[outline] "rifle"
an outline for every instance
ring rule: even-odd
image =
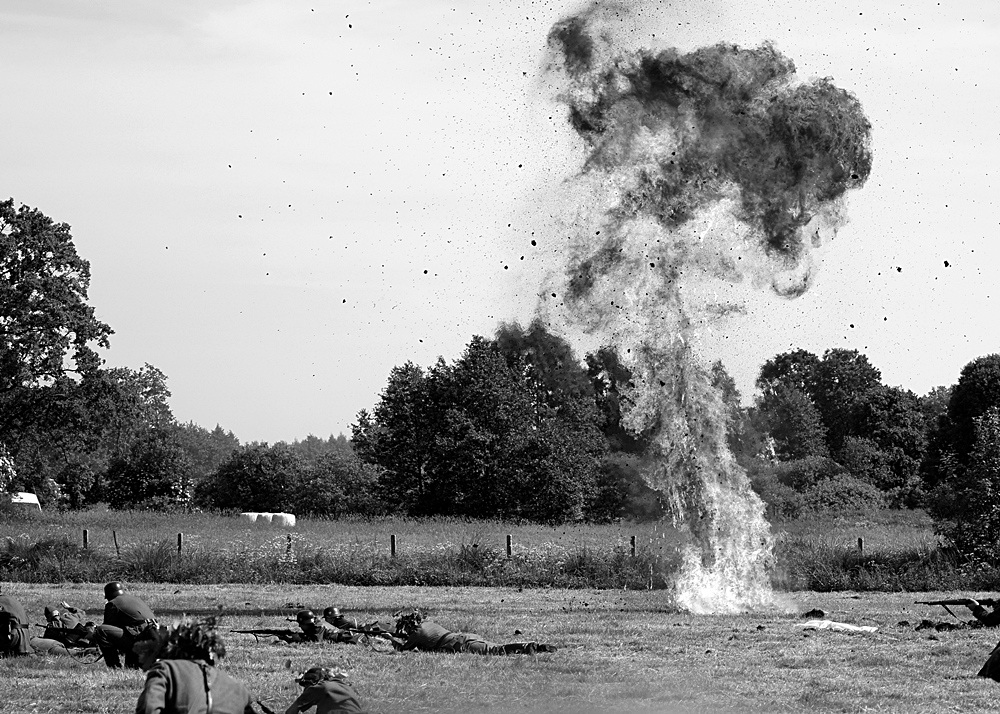
[[[395,639],[393,632],[383,629],[376,621],[368,624],[344,628],[349,631],[354,632],[372,637],[378,637],[391,640]]]
[[[235,630],[230,630],[231,633],[250,634],[254,636],[258,644],[261,636],[275,636],[287,643],[295,643],[303,641],[303,633],[287,629],[265,629]]]
[[[261,709],[264,714],[278,714],[273,710],[261,700],[257,698],[256,703]]]
[[[41,627],[44,631],[43,636],[57,641],[69,647],[92,647],[95,628],[89,627],[79,626],[75,628],[67,628],[50,625],[43,625],[39,623],[35,623],[35,627]]]
[[[948,613],[957,619],[959,619],[948,606],[967,606],[970,610],[978,605],[984,606],[992,608],[996,608],[997,604],[997,600],[988,598],[977,600],[970,598],[954,598],[931,601],[915,601],[915,604],[935,605],[939,605],[945,608]]]

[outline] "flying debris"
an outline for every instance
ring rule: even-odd
[[[573,182],[575,205],[561,231],[569,236],[564,273],[542,292],[562,295],[563,302],[542,301],[549,320],[614,348],[633,376],[622,401],[624,425],[635,434],[651,434],[645,479],[666,495],[676,522],[686,527],[691,539],[676,586],[678,604],[694,612],[742,611],[772,603],[768,572],[773,556],[763,505],[727,447],[725,409],[706,369],[690,348],[693,331],[741,310],[703,287],[713,280],[734,286],[746,277],[790,298],[804,293],[815,276],[811,253],[843,223],[842,198],[849,189],[862,187],[871,170],[870,125],[857,98],[825,78],[802,83],[796,76],[794,63],[769,42],[752,49],[721,43],[692,52],[618,48],[610,25],[621,23],[628,2],[594,2],[581,12],[560,21],[550,30],[548,78],[558,86],[558,100],[566,105],[569,124],[585,145],[587,156]]]

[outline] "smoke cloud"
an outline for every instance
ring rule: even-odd
[[[725,410],[704,366],[690,347],[695,330],[743,309],[738,302],[719,300],[720,287],[747,280],[793,298],[807,290],[815,274],[811,252],[843,224],[843,194],[864,184],[871,170],[870,125],[857,99],[828,79],[799,81],[793,62],[768,43],[749,49],[722,43],[683,54],[676,50],[624,50],[616,45],[608,21],[620,22],[626,3],[596,3],[554,25],[549,35],[549,71],[572,128],[585,144],[586,157],[568,192],[575,196],[573,215],[562,224],[567,250],[564,273],[543,292],[548,319],[615,348],[634,377],[623,402],[623,423],[636,434],[652,434],[646,481],[667,495],[675,521],[686,527],[692,538],[677,585],[678,604],[695,612],[740,611],[772,602],[767,572],[771,559],[771,540],[762,505],[727,447]]]

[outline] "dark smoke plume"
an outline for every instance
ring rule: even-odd
[[[587,154],[580,173],[569,185],[575,206],[565,229],[569,239],[565,275],[544,294],[563,298],[549,319],[566,320],[568,331],[581,330],[614,350],[632,377],[621,401],[623,425],[647,443],[645,480],[666,496],[676,523],[687,528],[691,543],[676,583],[678,605],[697,612],[739,611],[773,602],[767,571],[772,558],[770,533],[760,502],[726,445],[724,405],[703,363],[694,354],[691,341],[697,327],[742,310],[741,304],[719,300],[719,284],[736,285],[747,275],[786,296],[800,295],[813,279],[809,251],[821,242],[821,234],[840,225],[844,192],[862,186],[871,171],[870,126],[857,99],[825,78],[804,83],[796,79],[794,64],[769,43],[750,50],[723,43],[684,54],[674,49],[620,51],[606,22],[620,19],[628,4],[607,0],[556,24],[549,33],[550,75],[562,84],[559,99],[567,105],[570,125],[586,144]]]
[[[587,170],[615,170],[632,163],[636,175],[608,217],[610,224],[605,242],[575,267],[571,298],[587,290],[620,256],[614,226],[637,216],[648,216],[668,230],[690,221],[701,208],[720,199],[730,187],[738,188],[740,201],[739,219],[756,231],[767,254],[792,264],[800,259],[805,238],[802,231],[821,207],[864,183],[871,171],[870,125],[855,97],[825,79],[796,84],[794,63],[768,44],[750,50],[722,43],[683,55],[673,48],[654,53],[644,50],[613,56],[600,52],[601,38],[592,37],[591,12],[558,22],[548,37],[569,78],[570,88],[563,94],[574,130],[590,145]],[[650,156],[643,140],[655,135],[669,135],[669,149]],[[790,286],[775,286],[783,294],[798,294],[808,287],[806,279]]]

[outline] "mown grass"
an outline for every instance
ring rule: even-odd
[[[333,583],[370,586],[459,586],[668,589],[679,564],[684,535],[664,523],[558,526],[450,519],[303,520],[292,530],[207,513],[167,514],[94,510],[71,513],[26,514],[0,522],[0,578],[30,582],[78,582],[116,579],[151,582],[196,583]],[[926,514],[918,511],[886,511],[879,514],[808,519],[776,524],[773,585],[780,590],[922,591],[952,589],[989,590],[1000,588],[1000,571],[995,567],[967,563],[940,543]],[[397,555],[389,555],[390,535],[396,535]],[[82,548],[82,529],[89,532],[89,549]],[[177,533],[183,533],[183,550],[177,553]],[[507,556],[505,538],[512,536],[512,554]],[[636,539],[635,557],[631,552],[631,537]]]
[[[279,712],[299,693],[291,674],[316,663],[346,669],[372,712],[636,712],[993,712],[1000,685],[974,676],[995,643],[996,631],[970,630],[929,634],[898,623],[937,615],[932,608],[915,605],[907,594],[801,593],[770,611],[740,616],[692,616],[674,611],[665,591],[522,590],[507,588],[356,588],[329,586],[189,586],[133,584],[132,590],[145,598],[164,621],[183,613],[209,613],[226,606],[222,629],[287,626],[283,618],[298,604],[316,609],[333,604],[355,613],[385,620],[396,608],[419,605],[444,625],[503,641],[528,638],[557,644],[559,652],[531,657],[497,658],[416,653],[385,653],[344,645],[255,644],[251,635],[229,635],[226,668]],[[102,667],[51,657],[0,661],[0,713],[87,712],[95,714],[131,711],[144,679],[139,672],[110,672]],[[102,603],[100,584],[40,585],[5,582],[4,590],[17,596],[36,619],[44,605],[64,599],[98,613]],[[873,635],[801,630],[799,612],[819,606],[834,620],[879,626]]]

